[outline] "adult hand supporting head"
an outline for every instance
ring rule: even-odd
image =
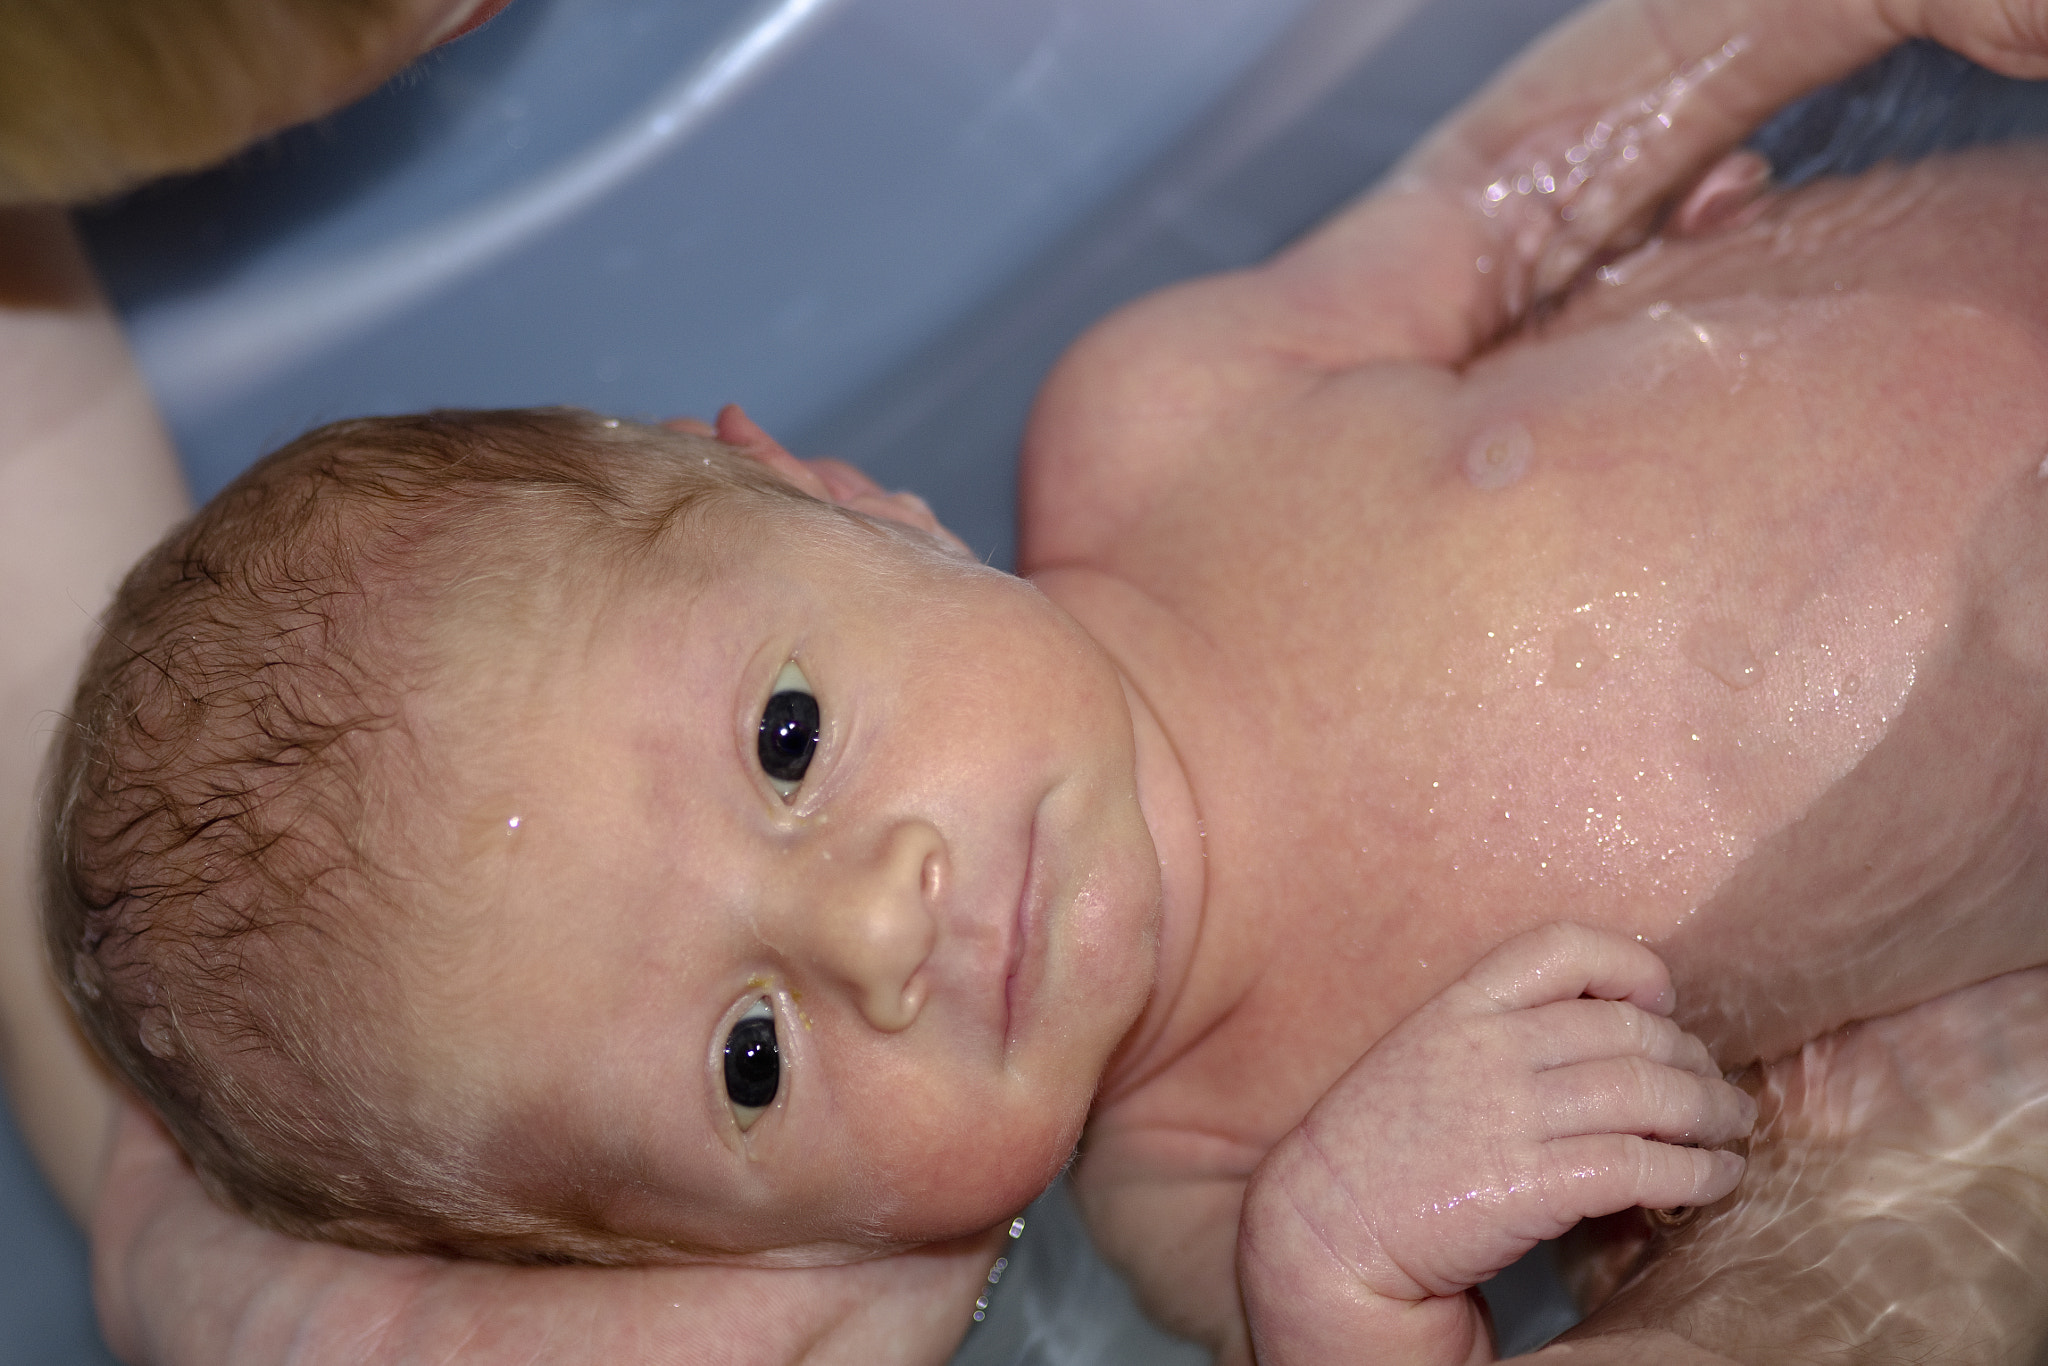
[[[359,1362],[494,1365],[545,1361],[554,1366],[685,1363],[942,1362],[960,1340],[1004,1230],[856,1265],[799,1269],[702,1266],[631,1268],[526,1267],[370,1253],[287,1238],[225,1211],[209,1198],[155,1121],[131,1101],[123,1105],[94,1223],[96,1295],[107,1340],[125,1361],[163,1366],[353,1366]]]
[[[98,615],[125,569],[188,509],[177,465],[148,395],[61,214],[49,209],[0,210],[0,586],[7,603],[0,641],[0,1067],[24,1135],[69,1210],[82,1220],[91,1206],[112,1103],[109,1085],[72,1027],[45,961],[36,908],[33,794],[51,734],[64,710]]]

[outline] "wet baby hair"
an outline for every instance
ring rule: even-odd
[[[389,70],[403,60],[409,20],[405,0],[0,0],[0,204],[35,202],[69,203],[104,197],[155,176],[211,165],[264,130],[322,112],[302,105],[308,88],[347,93],[365,73]]]
[[[607,1232],[600,1189],[511,1193],[489,1154],[498,1135],[428,1133],[405,1121],[394,1056],[376,1021],[403,1007],[392,982],[403,955],[421,951],[407,919],[421,894],[404,869],[432,865],[431,800],[432,768],[402,718],[405,693],[475,666],[474,635],[446,623],[515,621],[539,582],[600,593],[646,566],[668,574],[675,537],[716,544],[711,507],[773,512],[806,498],[732,447],[701,437],[559,409],[360,419],[320,428],[253,466],[134,567],[120,588],[55,740],[45,790],[41,886],[47,950],[71,1004],[96,1048],[162,1116],[217,1199],[281,1231],[366,1247],[537,1261],[645,1262],[676,1254]]]

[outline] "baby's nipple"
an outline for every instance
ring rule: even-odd
[[[1466,453],[1464,463],[1465,473],[1473,485],[1481,489],[1492,490],[1504,488],[1518,481],[1526,471],[1533,457],[1534,441],[1528,429],[1521,422],[1507,421],[1484,429],[1473,441]]]

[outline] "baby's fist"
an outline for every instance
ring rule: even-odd
[[[1564,923],[1524,934],[1497,949],[1380,1040],[1266,1158],[1247,1191],[1240,1242],[1240,1275],[1262,1357],[1290,1355],[1268,1348],[1268,1291],[1288,1302],[1290,1340],[1304,1312],[1351,1320],[1396,1315],[1404,1336],[1440,1337],[1443,1358],[1461,1361],[1482,1345],[1476,1313],[1461,1293],[1580,1220],[1634,1206],[1663,1207],[1714,1202],[1734,1188],[1744,1164],[1737,1154],[1710,1150],[1747,1133],[1756,1118],[1753,1100],[1721,1078],[1703,1044],[1667,1019],[1675,1001],[1662,960],[1637,942]]]

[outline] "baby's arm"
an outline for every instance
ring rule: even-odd
[[[2007,75],[2048,77],[2048,0],[1599,0],[1546,34],[1433,131],[1373,190],[1260,268],[1191,283],[1144,300],[1096,338],[1092,366],[1159,347],[1199,359],[1214,353],[1326,373],[1386,361],[1458,365],[1519,320],[1532,302],[1563,290],[1595,254],[1629,237],[1760,123],[1799,95],[1847,75],[1906,38],[1929,37]]]
[[[1626,241],[1764,119],[1800,94],[1846,75],[1905,38],[1928,36],[2009,75],[2048,75],[2048,0],[1599,0],[1539,41],[1429,135],[1379,186],[1264,265],[1185,283],[1144,298],[1093,327],[1054,367],[1027,430],[1020,489],[1021,568],[1110,564],[1188,470],[1265,448],[1291,412],[1380,413],[1397,426],[1459,367],[1517,323],[1536,300],[1561,292],[1596,254]],[[1376,435],[1351,428],[1343,438],[1370,447]]]
[[[1329,370],[1389,359],[1458,364],[1516,322],[1533,302],[1562,291],[1595,255],[1640,231],[1658,210],[1764,120],[1797,96],[1847,75],[1906,38],[1929,37],[2003,73],[2028,78],[2048,75],[2048,3],[2036,0],[1600,0],[1547,34],[1422,142],[1371,195],[1334,217],[1259,273],[1273,345]]]
[[[0,641],[0,1067],[28,1144],[74,1217],[83,1220],[91,1206],[112,1109],[112,1090],[76,1034],[47,969],[35,910],[33,794],[41,764],[100,611],[124,570],[188,509],[177,465],[147,392],[60,212],[0,209],[0,589],[6,603]]]
[[[1755,1103],[1720,1077],[1703,1044],[1666,1019],[1675,1001],[1663,963],[1644,946],[1610,935],[1562,924],[1520,936],[1499,948],[1373,1046],[1262,1163],[1246,1192],[1237,1264],[1255,1351],[1264,1366],[1361,1360],[1452,1365],[1493,1359],[1482,1307],[1469,1291],[1543,1240],[1559,1236],[1581,1219],[1635,1207],[1708,1204],[1734,1189],[1743,1161],[1732,1153],[1676,1144],[1723,1144],[1749,1132]]]

